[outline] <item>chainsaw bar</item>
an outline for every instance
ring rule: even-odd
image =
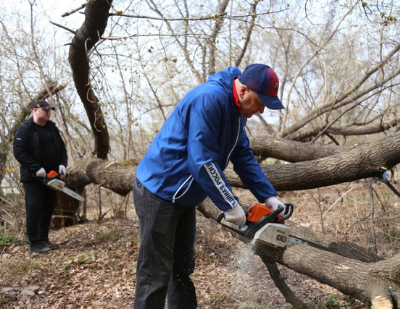
[[[61,191],[70,196],[74,198],[79,201],[85,201],[85,198],[78,194],[74,191],[66,187],[64,187]]]
[[[85,201],[85,198],[78,194],[74,191],[70,189],[65,186],[65,182],[60,179],[60,175],[58,175],[55,171],[55,176],[50,177],[42,179],[38,178],[40,177],[33,176],[40,181],[45,185],[50,188],[57,191],[60,191],[66,194],[79,201]]]
[[[296,237],[292,235],[290,235],[286,244],[287,247],[297,244],[306,245],[311,245],[310,243],[302,239]]]
[[[58,191],[61,191],[79,201],[83,201],[86,200],[82,196],[78,194],[74,191],[66,187],[65,188],[65,183],[61,180],[57,179],[53,179],[44,184],[46,184],[49,187]]]

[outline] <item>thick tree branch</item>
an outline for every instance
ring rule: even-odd
[[[98,158],[106,159],[110,148],[109,141],[109,134],[99,101],[92,89],[90,78],[90,70],[88,53],[94,45],[98,42],[105,30],[107,23],[108,16],[112,0],[91,0],[86,3],[85,20],[80,29],[76,30],[76,34],[72,40],[69,52],[69,62],[71,66],[76,89],[85,108],[95,139],[95,146],[93,152]]]

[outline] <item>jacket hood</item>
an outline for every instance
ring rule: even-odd
[[[241,71],[236,67],[229,67],[223,71],[216,73],[210,75],[207,82],[213,82],[218,84],[222,86],[223,89],[227,92],[229,96],[230,102],[233,102],[233,100],[232,81],[237,78],[241,76]]]

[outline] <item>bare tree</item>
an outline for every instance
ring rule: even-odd
[[[71,148],[80,149],[82,158],[69,168],[70,178],[69,186],[80,189],[89,184],[101,186],[121,195],[129,194],[135,174],[135,168],[150,142],[172,109],[188,90],[207,79],[209,74],[231,65],[244,69],[249,63],[262,62],[270,65],[277,71],[281,81],[280,95],[287,109],[277,117],[268,112],[248,122],[248,132],[255,153],[261,163],[266,157],[294,163],[281,165],[261,165],[277,190],[307,190],[379,175],[400,162],[398,123],[399,44],[393,38],[398,25],[396,20],[363,2],[356,2],[338,6],[335,1],[328,1],[288,6],[282,3],[259,1],[253,3],[230,1],[200,3],[188,1],[170,3],[155,0],[132,2],[125,8],[112,7],[112,1],[100,0],[90,1],[65,16],[84,10],[84,20],[78,30],[65,29],[74,34],[69,50],[69,60],[76,89],[89,121],[89,126],[76,120],[70,125],[67,119],[61,119],[69,130],[73,127],[72,138],[88,140],[87,130],[94,136],[93,144],[82,146],[72,139]],[[379,309],[378,299],[398,307],[398,283],[394,273],[382,269],[396,269],[398,257],[386,261],[347,242],[340,243],[292,224],[292,234],[316,245],[299,244],[279,250],[256,246],[256,250],[276,280],[276,262],[328,284]],[[198,209],[206,216],[216,219],[218,209],[206,201]],[[302,306],[277,279],[277,284],[287,299],[298,308]],[[225,172],[233,187],[244,187],[229,167]],[[308,253],[311,264],[321,265],[319,273],[302,263],[300,257]],[[21,78],[20,88],[25,92],[32,91],[31,85],[24,85]],[[352,279],[349,269],[359,274],[359,283]],[[72,203],[67,210],[74,212],[80,206]],[[108,162],[111,146],[114,160]],[[388,1],[385,5],[394,9],[394,3]],[[95,157],[88,156],[85,150],[90,149]],[[344,285],[341,278],[346,278],[350,284]],[[46,91],[55,94],[51,87],[47,87]],[[365,142],[374,135],[374,142]],[[338,264],[349,268],[336,269]],[[132,152],[125,147],[136,147]],[[67,102],[60,97],[60,104]],[[328,260],[335,263],[322,264]],[[84,135],[77,128],[83,128]]]

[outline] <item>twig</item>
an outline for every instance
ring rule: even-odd
[[[394,193],[399,197],[400,197],[400,194],[394,187],[387,179],[382,177],[383,178],[379,178],[381,182],[385,183],[392,191]]]
[[[371,208],[371,219],[370,221],[371,225],[371,229],[373,237],[374,251],[375,254],[377,254],[377,250],[376,235],[374,225],[374,208],[375,208],[373,196],[372,185],[371,178],[368,178],[369,192],[370,196]]]
[[[316,221],[310,225],[311,227],[311,225],[319,222],[328,212],[334,205],[346,195],[348,195],[346,194],[355,188],[353,187],[350,189],[337,199],[328,209],[321,217],[321,218]]]
[[[70,32],[74,34],[75,36],[76,32],[76,31],[73,30],[61,25],[50,21],[50,23],[54,25]]]
[[[84,4],[83,4],[78,8],[74,9],[69,12],[67,12],[61,15],[62,17],[66,17],[73,14],[74,13],[86,7],[86,4],[90,1],[88,1]]]
[[[307,305],[304,303],[297,297],[286,283],[284,279],[283,279],[279,269],[277,266],[276,262],[273,261],[266,257],[262,255],[259,255],[262,260],[266,266],[269,272],[271,278],[274,282],[276,286],[285,298],[285,300],[291,304],[294,308],[298,309],[307,308]]]
[[[127,39],[135,37],[137,37],[140,35],[134,34],[126,36],[112,37],[101,37],[102,40],[118,40]],[[145,35],[148,36],[152,36],[150,35]]]
[[[367,217],[366,215],[366,217],[355,222],[350,226],[344,234],[345,236],[353,227],[353,226],[367,219],[372,215],[370,214],[369,213]]]

